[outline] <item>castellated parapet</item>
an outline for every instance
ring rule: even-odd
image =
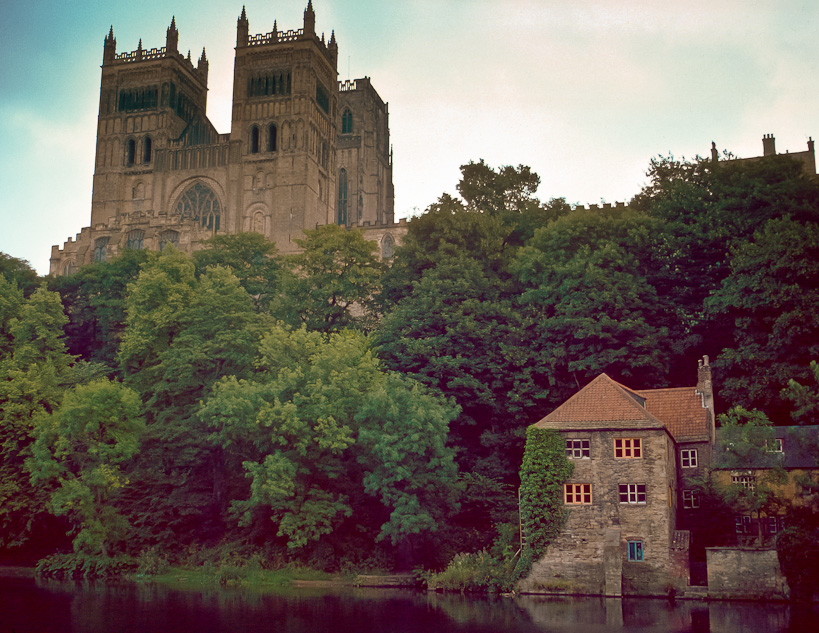
[[[338,44],[333,31],[328,41],[316,32],[316,15],[309,0],[301,29],[280,30],[274,21],[273,31],[253,36],[244,7],[237,21],[231,132],[220,134],[206,117],[208,62],[204,48],[196,64],[178,51],[179,32],[173,17],[163,47],[144,48],[141,39],[135,50],[119,53],[112,26],[104,43],[90,226],[52,251],[50,273],[63,275],[91,262],[105,260],[128,248],[160,249],[169,242],[190,253],[211,235],[254,231],[268,237],[282,253],[296,252],[304,230],[332,223],[361,229],[365,236],[378,242],[382,256],[389,256],[406,231],[406,222],[394,222],[394,195],[387,107],[366,77],[340,86],[337,72]]]

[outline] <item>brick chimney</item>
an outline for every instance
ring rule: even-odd
[[[711,369],[708,356],[704,355],[702,359],[698,361],[698,365],[696,393],[701,397],[703,407],[707,409],[709,413],[709,433],[712,445],[715,440],[715,418],[714,399]]]

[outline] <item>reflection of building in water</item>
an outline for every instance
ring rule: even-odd
[[[273,240],[281,252],[294,252],[303,230],[332,223],[361,228],[387,258],[405,231],[405,222],[394,223],[392,163],[387,108],[368,78],[339,82],[337,78],[338,46],[333,32],[328,40],[315,32],[315,14],[309,1],[301,30],[280,31],[275,22],[271,32],[252,36],[244,9],[237,22],[231,133],[219,134],[206,116],[208,62],[204,49],[196,63],[178,52],[178,31],[172,19],[163,48],[142,49],[117,54],[113,27],[105,37],[90,226],[83,228],[77,238],[52,249],[50,273],[66,275],[82,265],[114,256],[126,248],[160,249],[170,243],[189,253],[214,233],[258,232]]]

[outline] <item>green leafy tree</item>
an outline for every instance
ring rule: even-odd
[[[718,365],[725,373],[722,397],[746,408],[759,407],[771,418],[782,421],[788,419],[789,403],[780,396],[789,379],[802,380],[809,377],[808,366],[810,361],[819,356],[819,294],[815,291],[819,284],[819,224],[801,222],[786,217],[769,220],[754,235],[753,239],[739,244],[731,250],[730,273],[706,304],[714,318],[723,318],[732,324],[732,338],[718,358]]]
[[[39,287],[26,301],[17,287],[0,276],[0,343],[4,348],[0,361],[0,546],[22,546],[35,533],[47,539],[49,530],[45,507],[48,488],[32,485],[24,464],[34,440],[34,418],[43,413],[50,413],[61,402],[65,383],[69,381],[71,356],[66,353],[62,337],[62,327],[66,321],[58,295]]]
[[[279,291],[281,283],[282,267],[281,258],[277,256],[277,250],[275,244],[262,235],[254,232],[246,232],[230,235],[216,235],[203,242],[204,249],[195,252],[193,256],[197,275],[202,274],[207,268],[217,266],[229,269],[237,278],[252,300],[256,310],[266,310]]]
[[[40,279],[34,269],[32,269],[28,261],[13,257],[5,253],[0,252],[0,277],[11,283],[15,283],[28,297],[40,284]]]
[[[76,533],[73,543],[75,551],[108,556],[114,547],[127,536],[127,523],[112,503],[113,495],[128,483],[121,466],[136,454],[145,424],[139,414],[140,402],[136,393],[118,383],[101,380],[77,387],[68,392],[59,407],[52,414],[43,414],[37,420],[36,439],[31,456],[26,462],[34,483],[56,482],[56,488],[50,495],[50,510],[57,515],[68,515]]]
[[[757,542],[762,543],[762,523],[759,519],[763,516],[776,516],[787,503],[781,494],[781,488],[787,481],[787,474],[783,467],[783,453],[773,451],[774,430],[770,420],[759,410],[749,411],[740,406],[735,406],[726,413],[719,416],[723,451],[718,454],[716,463],[720,468],[743,472],[754,478],[753,484],[734,483],[724,486],[719,491],[725,503],[737,514],[749,514],[756,517],[758,525]]]
[[[144,267],[137,280],[129,287],[127,324],[120,352],[126,382],[142,396],[148,426],[141,455],[135,466],[135,484],[126,496],[138,537],[149,543],[173,543],[197,537],[217,537],[224,528],[224,514],[228,501],[226,490],[230,483],[221,449],[212,442],[196,414],[200,401],[207,398],[215,382],[225,376],[244,377],[251,372],[259,341],[269,319],[255,311],[251,299],[228,268],[209,268],[196,280],[192,261],[184,254],[166,249],[159,257]],[[192,533],[192,526],[197,526],[198,534]]]
[[[373,315],[373,299],[379,288],[382,265],[378,257],[376,243],[365,239],[361,232],[336,225],[326,225],[313,230],[304,230],[305,238],[295,240],[303,252],[288,257],[289,273],[286,277],[280,302],[272,308],[274,315],[295,326],[303,323],[308,329],[326,332],[337,331],[346,327],[369,328]]]
[[[225,379],[217,384],[213,394],[204,404],[199,416],[213,428],[216,440],[235,462],[242,463],[250,481],[246,498],[237,498],[233,504],[246,527],[261,519],[271,519],[275,534],[297,550],[321,539],[375,530],[371,538],[388,539],[394,543],[437,528],[448,508],[447,498],[456,473],[451,451],[445,445],[447,425],[455,413],[452,407],[407,379],[384,371],[361,335],[348,332],[329,334],[301,330],[291,332],[277,325],[263,339],[257,373],[252,380]]]
[[[87,361],[103,363],[109,368],[109,372],[113,372],[118,368],[117,353],[125,329],[127,288],[138,276],[141,266],[156,255],[146,250],[127,249],[121,256],[109,261],[97,263],[82,267],[75,274],[48,278],[49,288],[59,292],[69,320],[65,326],[66,344],[70,352]]]

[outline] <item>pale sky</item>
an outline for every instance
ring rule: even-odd
[[[444,192],[455,193],[460,164],[483,158],[492,166],[527,164],[541,176],[540,198],[564,197],[573,204],[626,201],[640,190],[650,159],[662,153],[690,157],[709,154],[711,140],[742,157],[761,155],[763,133],[774,133],[778,151],[805,151],[808,137],[819,138],[819,2],[812,0],[493,0],[314,0],[317,32],[335,32],[339,45],[339,80],[367,76],[389,106],[397,218],[420,213]],[[33,0],[0,2],[0,251],[28,260],[41,273],[46,273],[52,244],[61,244],[89,223],[103,39],[113,24],[118,52],[135,50],[141,37],[145,48],[164,46],[166,29],[175,14],[180,50],[198,58],[204,46],[210,63],[208,115],[220,134],[229,132],[234,45],[242,1],[208,0],[97,0]],[[270,32],[275,18],[280,30],[300,29],[307,0],[245,1],[251,34]]]

